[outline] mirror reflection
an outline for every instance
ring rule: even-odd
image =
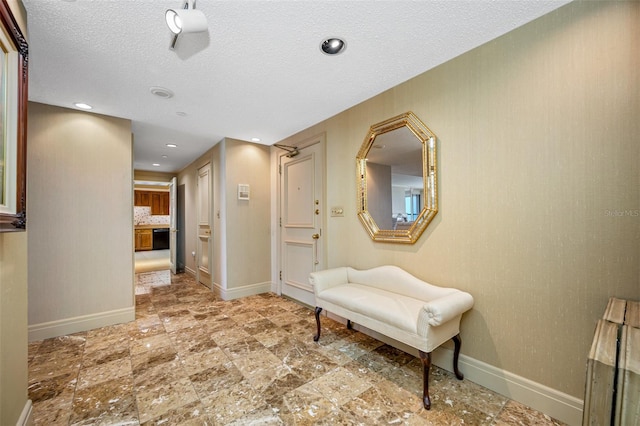
[[[436,185],[435,136],[413,113],[409,112],[372,126],[358,154],[359,217],[372,238],[379,241],[414,243],[437,212]]]

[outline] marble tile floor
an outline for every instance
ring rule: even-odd
[[[170,255],[170,249],[165,249],[163,250],[148,250],[138,251],[134,252],[135,260],[152,259],[164,258],[168,259]]]
[[[170,250],[159,250],[137,251],[134,256],[135,263],[134,268],[136,273],[142,273],[158,271],[165,271],[170,268]]]
[[[329,319],[323,317],[323,335],[318,343],[313,342],[315,320],[311,309],[272,294],[264,294],[230,301],[222,301],[186,274],[173,276],[167,271],[137,274],[136,321],[29,343],[29,397],[33,402],[33,417],[36,425],[361,425],[388,424],[423,425],[557,425],[562,423],[466,380],[460,381],[446,371],[435,367],[430,382],[433,409],[426,411],[421,406],[422,377],[420,360]]]

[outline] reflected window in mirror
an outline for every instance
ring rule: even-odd
[[[363,143],[357,157],[358,215],[365,228],[374,240],[388,242],[414,243],[424,231],[437,212],[437,194],[436,137],[413,113],[409,112],[372,126]]]

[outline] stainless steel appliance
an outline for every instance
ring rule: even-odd
[[[153,228],[153,250],[169,249],[169,228]]]

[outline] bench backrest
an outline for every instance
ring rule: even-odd
[[[459,290],[452,288],[439,287],[428,283],[415,277],[397,266],[387,265],[364,270],[358,270],[351,267],[347,267],[348,282],[367,285],[421,300],[428,301],[459,291]]]

